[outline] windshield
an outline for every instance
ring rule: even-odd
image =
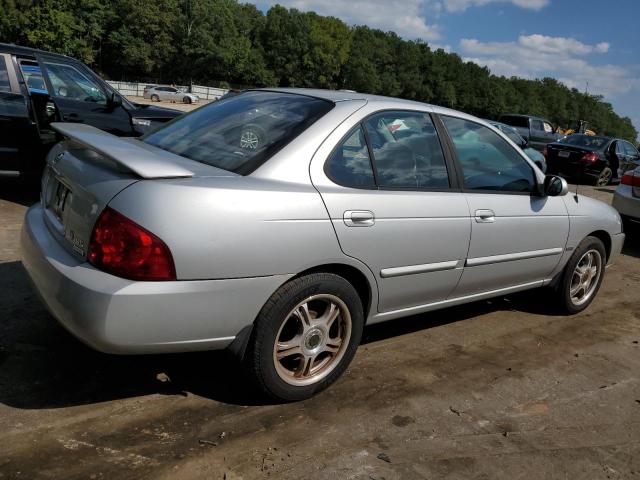
[[[562,140],[562,143],[570,145],[582,146],[591,148],[600,149],[604,147],[610,140],[608,137],[596,136],[592,136],[580,134],[574,134],[568,136]]]
[[[206,164],[241,174],[250,173],[271,157],[334,107],[332,102],[300,95],[263,91],[249,91],[208,105],[189,114],[178,118],[144,137],[145,142],[184,157]]]

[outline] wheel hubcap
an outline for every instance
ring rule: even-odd
[[[259,138],[254,132],[250,131],[246,131],[241,134],[240,144],[241,148],[254,150],[258,147],[259,143]]]
[[[608,185],[609,182],[612,175],[613,174],[608,171],[606,171],[602,173],[600,178],[599,179],[599,186],[604,186]]]
[[[293,308],[283,322],[277,334],[273,352],[274,364],[279,377],[291,385],[302,386],[315,383],[326,377],[340,362],[348,346],[352,327],[350,313],[344,302],[336,296],[328,294],[310,296]]]
[[[592,297],[596,289],[601,274],[602,266],[602,258],[600,252],[596,250],[588,250],[581,258],[577,264],[573,273],[570,286],[570,297],[573,304],[577,306],[584,304]]]

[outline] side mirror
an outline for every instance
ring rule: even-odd
[[[547,175],[544,180],[543,191],[545,195],[550,196],[563,196],[567,194],[569,190],[567,182],[564,178],[554,175]]]
[[[110,108],[114,109],[119,107],[122,106],[122,97],[118,94],[114,92],[111,92],[108,97],[108,103]]]

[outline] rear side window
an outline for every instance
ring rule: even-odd
[[[527,117],[509,115],[505,115],[500,117],[500,121],[504,123],[512,126],[519,127],[528,128],[529,126]]]
[[[249,174],[274,155],[333,108],[334,104],[328,101],[301,95],[264,91],[248,91],[208,105],[174,120],[143,138],[145,142],[184,157],[203,163],[244,175]]]
[[[354,188],[375,188],[375,182],[370,158],[364,134],[363,128],[360,126],[353,130],[341,144],[336,148],[326,164],[325,171],[329,177],[336,183],[343,186]]]
[[[427,189],[449,188],[449,181],[444,156],[435,128],[429,115],[425,113],[400,111],[387,111],[371,116],[365,124],[370,143],[377,176],[377,185],[382,188]]]
[[[9,80],[8,71],[6,64],[6,60],[4,56],[0,55],[0,91],[6,92],[10,92],[11,88]]]
[[[474,122],[454,117],[442,116],[443,121],[451,137],[458,160],[462,168],[464,180],[464,188],[472,190],[489,190],[513,192],[532,192],[535,187],[535,178],[532,167],[502,138],[489,128]]]

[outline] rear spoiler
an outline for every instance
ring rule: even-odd
[[[194,177],[195,173],[182,166],[189,160],[177,155],[131,139],[121,138],[88,125],[83,124],[54,122],[50,126],[65,137],[81,145],[97,152],[123,166],[145,179]]]

